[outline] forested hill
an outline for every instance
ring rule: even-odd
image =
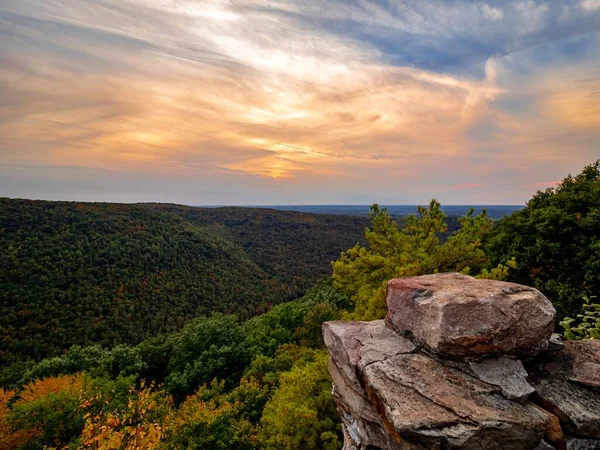
[[[254,208],[227,208],[209,209],[159,204],[118,204],[34,201],[0,198],[0,364],[5,365],[18,360],[47,358],[76,344],[85,345],[96,343],[111,347],[119,343],[136,343],[147,337],[176,330],[193,317],[214,312],[234,313],[247,317],[265,311],[270,305],[297,298],[320,278],[331,273],[330,261],[362,238],[369,219],[360,217],[322,215]]]

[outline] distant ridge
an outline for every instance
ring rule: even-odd
[[[28,359],[36,360],[61,354],[75,344],[83,346],[97,344],[110,348],[122,343],[134,345],[147,338],[177,331],[194,317],[216,313],[235,314],[244,319],[263,313],[273,305],[299,298],[320,279],[331,276],[331,261],[337,259],[341,252],[362,241],[368,218],[352,215],[326,215],[261,208],[202,208],[168,204],[132,204],[61,202],[0,198],[0,367]]]
[[[295,211],[307,213],[347,215],[358,216],[366,215],[369,211],[370,205],[246,205],[242,207],[272,209],[286,211]],[[514,212],[524,208],[524,205],[443,205],[442,208],[446,215],[452,217],[463,216],[468,212],[470,208],[474,208],[477,213],[483,209],[487,210],[489,216],[493,219],[499,219]],[[391,215],[397,217],[405,216],[416,212],[418,205],[379,205],[386,208]],[[220,206],[202,206],[209,208],[216,208]]]

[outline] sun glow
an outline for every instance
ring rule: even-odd
[[[127,133],[122,137],[126,140],[129,140],[138,143],[145,144],[151,146],[163,146],[168,143],[169,139],[165,134],[161,134],[156,132],[148,131],[136,131]]]

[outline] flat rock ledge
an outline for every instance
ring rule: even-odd
[[[489,450],[600,449],[600,393],[598,364],[600,360],[598,341],[566,342],[559,346],[549,346],[552,330],[547,324],[554,319],[554,310],[545,297],[534,289],[512,284],[507,288],[506,283],[478,280],[457,273],[392,280],[388,286],[388,318],[367,322],[327,322],[323,324],[324,341],[331,354],[329,368],[333,381],[333,395],[341,418],[344,435],[344,450],[400,450],[439,449]],[[536,334],[524,329],[522,322],[536,328]],[[451,331],[451,337],[438,333],[437,328]],[[465,319],[469,314],[469,308],[473,310],[471,324]],[[402,310],[413,315],[411,320],[402,316]],[[452,311],[461,314],[462,318],[453,318]],[[439,300],[443,307],[430,305]],[[493,300],[505,304],[492,306]],[[459,348],[461,341],[466,346],[464,351]]]

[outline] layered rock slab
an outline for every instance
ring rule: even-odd
[[[384,360],[389,357],[414,351],[417,347],[410,341],[400,336],[387,328],[383,320],[367,322],[345,322],[337,321],[323,323],[323,334],[325,343],[331,354],[329,369],[333,382],[333,397],[336,402],[343,426],[345,450],[360,450],[368,448],[376,448],[390,450],[409,450],[421,448],[398,444],[389,434],[382,422],[381,417],[365,390],[363,371],[366,366],[374,362]]]
[[[521,361],[502,357],[503,358],[486,359],[479,362],[469,362],[469,371],[482,381],[501,387],[503,396],[511,400],[516,400],[524,403],[535,390],[527,381],[528,374],[525,369]]]
[[[547,417],[530,404],[524,405],[510,401],[502,396],[500,387],[483,382],[464,372],[451,367],[425,354],[415,352],[416,348],[411,342],[392,331],[381,320],[370,322],[328,322],[323,325],[324,340],[332,355],[328,368],[333,378],[333,395],[342,419],[346,450],[360,450],[370,448],[390,450],[411,450],[435,448],[457,448],[477,450],[498,448],[495,443],[499,438],[506,442],[504,449],[534,448],[540,441],[547,423]]]
[[[386,319],[388,326],[399,334],[410,338],[415,344],[441,356],[451,358],[468,358],[475,359],[492,356],[531,357],[546,349],[554,326],[555,309],[547,298],[536,289],[512,283],[490,280],[479,280],[472,277],[456,273],[439,274],[393,279],[388,283],[387,300],[388,313]]]
[[[501,441],[503,449],[523,449],[532,448],[540,442],[546,427],[547,417],[531,404],[522,405],[508,400],[501,395],[498,387],[478,380],[463,372],[447,366],[424,354],[407,354],[394,356],[366,366],[364,372],[365,381],[370,397],[383,415],[389,431],[395,433],[402,439],[433,448],[494,449],[497,441]]]
[[[557,379],[546,379],[537,381],[534,385],[538,399],[537,402],[560,419],[562,425],[567,432],[578,437],[600,439],[600,395],[596,392],[579,387],[565,380]],[[598,445],[600,450],[600,441]]]
[[[600,358],[600,349],[594,341],[565,341],[564,351],[547,352],[527,362],[526,367],[529,374],[529,381],[536,391],[532,399],[546,410],[558,417],[565,432],[574,438],[600,439],[600,389],[592,385],[580,382],[574,375],[580,373],[582,362]],[[600,448],[600,441],[596,441],[598,450]],[[595,348],[599,350],[596,354]]]

